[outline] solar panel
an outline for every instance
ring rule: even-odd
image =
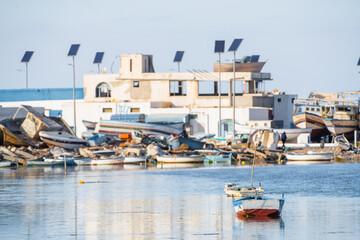
[[[250,62],[252,63],[257,62],[258,62],[260,56],[258,55],[252,55],[251,58]]]
[[[96,52],[96,53],[93,63],[96,64],[101,64],[104,54],[104,52]]]
[[[26,51],[21,61],[21,62],[25,62],[25,63],[29,62],[34,52],[32,51]]]
[[[243,39],[234,39],[228,51],[237,51],[237,50],[241,43]]]
[[[80,44],[72,44],[70,49],[68,53],[68,56],[76,56],[78,50],[80,46]]]
[[[174,58],[173,62],[181,62],[183,57],[184,51],[177,51]]]
[[[357,64],[357,66],[360,66],[360,57]]]
[[[218,53],[224,53],[225,43],[225,41],[223,40],[216,40],[215,43],[215,51],[213,52]]]

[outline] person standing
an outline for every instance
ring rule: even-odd
[[[285,149],[285,145],[287,137],[285,131],[284,131],[281,136],[281,140],[283,144],[282,148]]]

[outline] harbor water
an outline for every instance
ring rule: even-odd
[[[0,239],[359,239],[360,235],[360,164],[350,163],[348,164],[324,164],[263,166],[255,168],[254,183],[261,183],[267,197],[280,197],[283,192],[286,199],[282,215],[279,219],[254,219],[242,220],[237,218],[232,206],[231,198],[227,198],[223,189],[226,182],[233,182],[249,186],[251,178],[251,166],[234,166],[170,165],[147,167],[143,165],[119,166],[96,166],[67,168],[67,175],[62,167],[52,167],[0,169]]]

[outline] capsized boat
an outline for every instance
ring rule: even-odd
[[[239,184],[233,183],[226,183],[225,186],[224,190],[226,193],[228,197],[238,197],[242,198],[252,196],[256,194],[260,195],[258,196],[263,196],[264,192],[260,184],[259,188],[251,187],[246,187],[237,185]]]
[[[39,135],[40,135],[40,139],[44,142],[49,146],[55,146],[64,148],[69,149],[79,148],[87,146],[88,142],[85,140],[77,137],[67,132],[63,131],[41,131]]]
[[[234,209],[238,216],[249,217],[247,218],[254,217],[279,217],[282,211],[285,200],[283,196],[279,199],[270,198],[256,194],[251,196],[243,198],[237,199],[233,198],[232,201]]]
[[[290,161],[330,161],[333,156],[333,152],[321,152],[309,151],[306,153],[287,153],[286,156],[287,160]]]

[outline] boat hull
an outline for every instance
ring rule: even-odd
[[[91,165],[110,165],[123,164],[124,162],[124,157],[117,157],[115,158],[108,158],[92,159],[91,161]]]
[[[103,133],[108,135],[131,134],[134,130],[139,131],[146,135],[157,136],[162,136],[167,137],[170,135],[175,135],[180,134],[183,130],[162,125],[151,124],[134,122],[119,121],[109,120],[101,120],[98,129],[95,130],[95,132]]]
[[[332,152],[325,152],[323,153],[308,154],[304,153],[298,154],[290,153],[286,154],[287,160],[290,161],[331,161],[333,154]]]
[[[124,164],[134,164],[145,163],[146,161],[146,156],[128,156],[130,157],[125,157],[124,160]]]
[[[180,156],[174,155],[165,155],[163,156],[158,156],[157,159],[158,162],[167,163],[202,163],[204,162],[205,156],[201,155]]]
[[[243,198],[236,200],[233,197],[233,203],[234,209],[238,216],[249,217],[276,217],[280,216],[283,206],[285,201],[284,198],[278,199],[272,199],[264,197],[258,197],[260,198],[253,197],[249,197],[247,198]]]
[[[358,125],[358,121],[356,120],[347,120],[329,119],[324,119],[324,121],[329,132],[336,136],[338,135],[347,133],[352,132],[357,129]]]
[[[321,116],[314,114],[304,112],[306,113],[301,113],[295,114],[293,115],[293,119],[294,123],[297,128],[302,128],[321,129],[326,129],[326,126]]]
[[[65,132],[59,131],[57,132],[40,132],[40,139],[49,146],[54,146],[69,149],[79,148],[87,146],[87,141],[83,139],[78,138],[72,135]]]

